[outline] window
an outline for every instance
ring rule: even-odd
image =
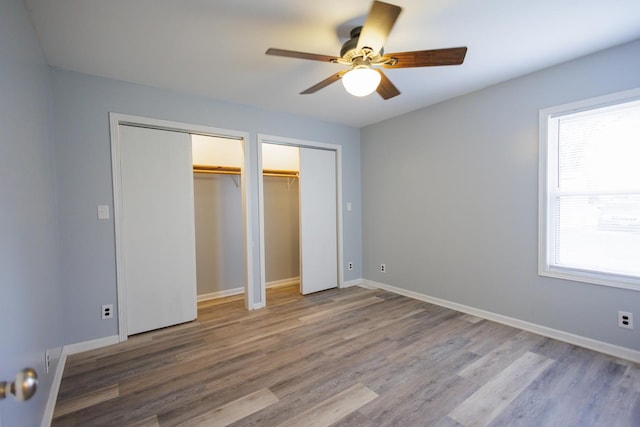
[[[553,277],[640,290],[640,89],[547,109],[540,111],[539,274]]]

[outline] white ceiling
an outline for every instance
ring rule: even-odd
[[[60,68],[253,106],[270,110],[286,112],[359,127],[374,123],[518,76],[622,43],[640,38],[640,0],[387,0],[402,7],[402,12],[385,45],[386,53],[465,46],[469,49],[462,66],[384,70],[402,94],[385,102],[375,93],[363,99],[347,95],[339,81],[313,95],[298,95],[302,91],[342,69],[340,65],[264,55],[265,50],[271,47],[337,56],[350,28],[363,23],[371,2],[367,0],[85,0],[25,0],[49,64]]]

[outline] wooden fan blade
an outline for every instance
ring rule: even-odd
[[[299,94],[311,94],[341,79],[341,78],[348,70],[344,70],[335,74],[334,74],[326,79],[307,89]]]
[[[376,90],[381,97],[386,100],[396,96],[400,94],[400,92],[387,77],[381,70],[376,70],[381,76],[381,80]]]
[[[357,52],[366,47],[372,49],[374,56],[378,54],[382,48],[402,9],[400,7],[379,1],[374,1],[360,34],[357,45]]]
[[[434,66],[457,65],[462,64],[464,60],[467,51],[467,47],[453,48],[430,50],[408,52],[385,54],[382,59],[383,60],[394,58],[398,61],[394,65],[390,64],[383,64],[383,68],[402,68],[421,67]]]
[[[326,62],[334,62],[338,59],[332,56],[302,52],[293,51],[274,48],[270,48],[264,53],[270,55],[286,57],[303,59],[319,61]]]

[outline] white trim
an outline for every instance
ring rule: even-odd
[[[237,287],[235,288],[213,292],[212,293],[200,294],[197,298],[198,302],[205,301],[222,298],[236,295],[245,293],[244,287]],[[266,288],[272,288],[286,286],[299,283],[299,276],[279,280],[266,283]]]
[[[116,344],[120,342],[118,335],[114,335],[106,337],[88,341],[72,344],[64,346],[63,351],[66,355],[71,355],[100,348]]]
[[[245,293],[244,287],[237,287],[235,288],[203,294],[197,295],[197,301],[199,302],[222,298],[236,295]],[[292,277],[288,278],[270,282],[269,281],[266,285],[267,288],[272,288],[286,286],[299,283],[300,277]]]
[[[257,168],[258,174],[262,169],[262,143],[266,143],[328,150],[336,152],[337,212],[337,236],[338,244],[337,253],[338,259],[337,263],[338,267],[338,288],[344,288],[343,257],[343,225],[342,202],[342,146],[337,144],[325,143],[270,135],[262,134],[258,134],[256,150],[257,156]],[[258,213],[259,217],[260,263],[260,287],[262,295],[263,308],[266,305],[265,300],[266,281],[265,270],[264,216],[264,192],[262,180],[259,175],[258,182],[258,192],[259,202]]]
[[[269,288],[273,288],[278,287],[287,286],[295,284],[299,284],[300,280],[300,276],[295,277],[287,278],[269,282],[266,283],[266,287]]]
[[[263,140],[261,135],[258,135],[256,142],[257,173],[258,189],[258,211],[259,233],[259,253],[260,275],[260,292],[262,307],[263,309],[266,305],[266,272],[264,228],[264,180],[261,172],[263,168],[262,153],[262,146]]]
[[[354,279],[349,281],[345,281],[342,285],[342,288],[346,288],[354,286],[356,286],[367,287],[362,285],[364,285],[364,279],[362,278],[357,278],[359,279]]]
[[[244,286],[245,292],[245,307],[249,310],[254,309],[255,302],[253,280],[253,246],[252,219],[252,212],[250,184],[251,171],[250,142],[249,134],[242,132],[243,136],[241,142],[244,161],[241,176],[242,214],[244,245],[243,244],[245,268]]]
[[[593,272],[578,269],[566,268],[559,266],[550,266],[546,269],[539,270],[539,275],[549,277],[580,282],[636,291],[640,291],[640,280],[635,278],[627,278],[613,274]],[[622,280],[617,280],[618,276]]]
[[[604,107],[610,104],[615,104],[628,101],[632,101],[640,97],[640,88],[626,90],[617,92],[595,97],[550,107],[540,110],[540,111],[546,115],[553,116],[560,114],[577,113],[586,109],[591,109],[596,106],[600,106]]]
[[[63,376],[64,370],[66,364],[67,356],[104,347],[111,345],[117,344],[121,341],[119,335],[113,335],[113,336],[67,345],[61,348],[58,362],[56,368],[44,413],[42,418],[41,427],[47,427],[51,425]]]
[[[115,233],[116,265],[116,284],[117,298],[118,328],[119,338],[121,342],[127,340],[127,312],[126,289],[124,275],[124,268],[126,256],[124,252],[124,246],[122,243],[122,191],[120,167],[120,162],[121,154],[119,132],[120,117],[116,114],[110,112],[110,135],[112,167],[113,195],[113,213]]]
[[[549,131],[548,127],[549,125],[548,114],[546,110],[539,110],[539,148],[538,171],[538,274],[543,276],[549,263],[547,257],[547,243],[550,239],[549,232],[549,227],[547,227],[547,220],[549,217],[549,202],[547,197],[548,180],[547,173],[548,145],[546,142]]]
[[[635,350],[600,341],[533,323],[506,316],[457,303],[389,285],[369,280],[364,280],[365,284],[371,286],[389,291],[398,294],[458,311],[527,331],[609,355],[637,363],[640,363],[640,351]]]
[[[51,426],[56,404],[63,375],[64,369],[66,363],[67,353],[61,347],[56,369],[47,401],[41,424],[41,427],[47,427]]]
[[[199,302],[211,300],[216,299],[242,294],[245,292],[244,287],[235,288],[219,291],[203,294],[197,295],[197,301]]]
[[[150,118],[110,112],[109,116],[112,168],[113,192],[114,199],[113,203],[116,251],[116,280],[118,312],[118,332],[120,341],[127,341],[127,323],[126,282],[123,274],[126,255],[124,251],[123,239],[121,227],[122,217],[122,194],[120,160],[121,156],[119,132],[119,126],[122,124],[189,133],[223,137],[241,140],[244,158],[244,163],[241,176],[241,181],[245,274],[245,306],[249,309],[253,309],[254,302],[253,293],[253,267],[252,254],[253,240],[251,222],[250,180],[251,168],[249,142],[249,133],[206,126]]]

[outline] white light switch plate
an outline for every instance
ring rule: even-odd
[[[352,204],[351,202],[347,202],[347,211],[350,212],[352,211]]]
[[[109,206],[107,205],[98,205],[97,208],[97,213],[98,219],[103,220],[109,219],[110,215],[109,214]]]

